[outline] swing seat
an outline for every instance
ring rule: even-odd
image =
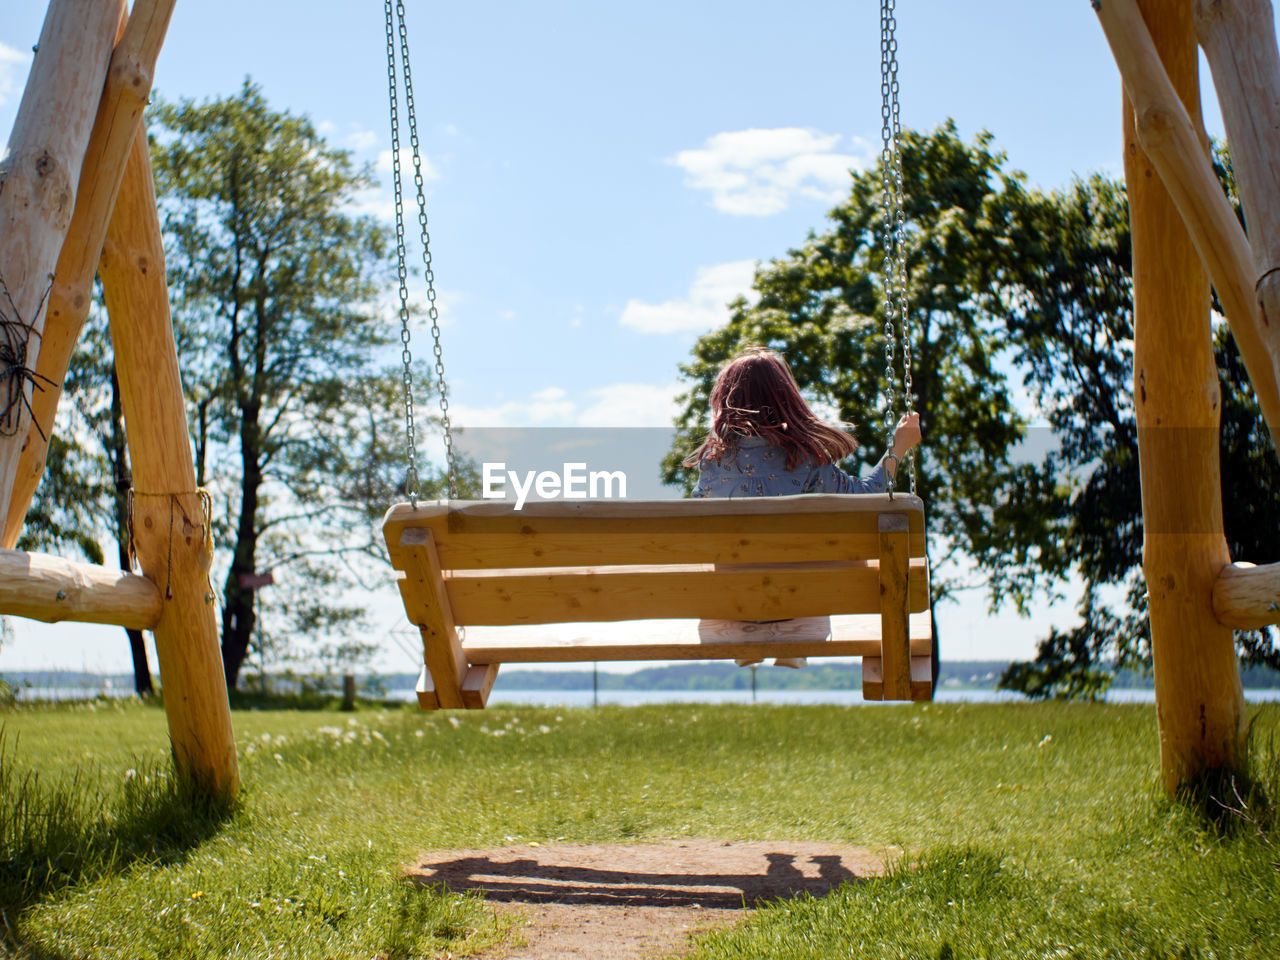
[[[550,501],[526,503],[519,511],[511,501],[444,501],[394,505],[385,517],[384,533],[409,620],[421,629],[425,663],[417,688],[422,708],[483,708],[501,664],[636,660],[761,659],[768,657],[861,656],[864,699],[929,700],[932,696],[929,590],[922,501],[901,495],[835,495],[646,501]],[[693,620],[682,633],[665,629],[629,637],[572,636],[578,629],[558,628],[554,636],[539,635],[535,625],[591,623],[661,619]],[[482,639],[460,638],[458,626],[513,628]]]

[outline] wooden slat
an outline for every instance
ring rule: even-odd
[[[421,710],[432,710],[439,709],[440,705],[429,670],[425,664],[421,668],[419,677],[415,689],[418,705]]]
[[[900,700],[909,698],[911,678],[907,619],[908,615],[908,588],[907,526],[906,517],[899,515],[883,515],[878,518],[880,550],[879,569],[879,602],[883,655],[884,699]]]
[[[737,629],[721,620],[690,621],[681,624],[655,623],[651,634],[641,637],[610,637],[592,633],[593,623],[574,624],[583,634],[576,637],[561,631],[548,635],[527,628],[479,629],[469,631],[463,646],[467,660],[473,664],[500,663],[544,663],[645,660],[751,659],[772,657],[879,656],[881,648],[879,636],[880,622],[878,615],[833,617],[830,637],[825,628],[815,628],[812,621],[828,618],[812,618],[776,624],[740,624]],[[910,616],[912,655],[927,658],[932,648],[931,622],[928,612]]]
[[[469,709],[482,709],[486,706],[488,698],[497,676],[500,664],[495,663],[481,665],[473,665],[468,668],[462,686],[462,690],[464,706]]]
[[[933,695],[931,656],[912,656],[910,660],[910,695],[898,698],[884,696],[884,676],[882,659],[878,657],[864,657],[862,661],[863,695],[865,700],[874,701],[891,700],[932,701]]]
[[[421,542],[405,552],[407,568],[399,583],[409,620],[420,628],[424,647],[424,660],[430,673],[439,705],[444,708],[460,708],[464,706],[462,683],[465,675],[466,663],[457,634],[448,593],[445,588],[433,537],[429,531],[412,531]]]
[[[390,509],[383,527],[394,565],[402,570],[399,546],[403,530],[426,527],[434,532],[444,570],[616,564],[763,562],[795,560],[862,560],[874,558],[878,551],[877,517],[884,512],[901,513],[909,517],[911,556],[924,556],[923,508],[920,499],[899,494],[892,502],[884,495],[810,495],[786,497],[652,501],[543,502],[527,504],[518,512],[513,504],[491,501],[422,503],[416,510],[404,503]]]
[[[880,580],[878,564],[867,562],[757,565],[724,569],[710,565],[574,568],[455,574],[446,580],[455,622],[462,625],[496,625],[649,619],[654,617],[753,620],[878,612],[880,608]],[[912,559],[907,593],[911,612],[923,611],[928,605],[927,565],[924,559]]]

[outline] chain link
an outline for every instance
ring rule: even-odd
[[[881,0],[881,55],[882,145],[881,159],[883,224],[885,251],[882,267],[885,371],[885,427],[888,437],[888,450],[892,450],[894,429],[897,424],[895,350],[897,341],[901,338],[904,369],[902,398],[905,409],[909,411],[914,407],[909,328],[905,244],[904,180],[902,166],[895,0]],[[908,454],[911,494],[916,494],[915,451]],[[889,478],[889,495],[893,495],[893,478]]]
[[[404,82],[405,102],[421,241],[437,382],[446,455],[449,499],[458,499],[456,460],[450,422],[437,301],[427,216],[421,152],[413,93],[404,0],[395,0],[393,18],[393,0],[384,0],[386,23],[389,95],[399,291],[405,416],[408,464],[406,491],[415,507],[421,489],[416,460],[416,438],[412,384],[412,366],[407,257],[406,252],[396,54],[397,37]]]

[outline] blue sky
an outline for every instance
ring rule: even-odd
[[[407,4],[417,107],[428,168],[428,201],[455,422],[477,426],[656,426],[670,423],[678,371],[695,338],[725,318],[724,302],[747,291],[755,262],[779,256],[823,226],[824,214],[846,190],[848,168],[869,164],[880,146],[879,7],[866,0],[791,4],[654,0],[642,4],[548,3]],[[1088,3],[906,1],[898,5],[903,125],[929,129],[951,116],[967,140],[983,128],[1033,182],[1050,188],[1097,170],[1120,174],[1120,81]],[[260,2],[179,2],[157,70],[156,90],[167,99],[231,95],[251,76],[274,107],[310,116],[331,141],[375,166],[384,188],[360,200],[371,213],[390,211],[384,20],[381,6],[324,0]],[[1042,607],[1032,622],[987,618],[984,603],[974,601],[941,611],[948,657],[1029,656],[1046,623],[1071,619]],[[83,628],[23,628],[3,656],[7,665],[123,668],[129,661],[123,639],[89,640]],[[38,3],[9,3],[0,8],[0,134],[10,130],[43,14]],[[1210,93],[1205,118],[1211,133],[1221,129]],[[414,339],[417,357],[430,356],[422,330]]]

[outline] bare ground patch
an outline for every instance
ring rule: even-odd
[[[493,908],[524,913],[523,942],[486,955],[493,960],[550,960],[581,958],[600,960],[664,956],[683,951],[690,933],[738,920],[757,903],[808,893],[820,897],[841,883],[884,874],[886,851],[808,842],[742,842],[702,839],[685,839],[633,845],[528,845],[481,849],[458,849],[423,853],[408,870],[414,881],[429,885],[444,884],[453,891],[482,891]]]

